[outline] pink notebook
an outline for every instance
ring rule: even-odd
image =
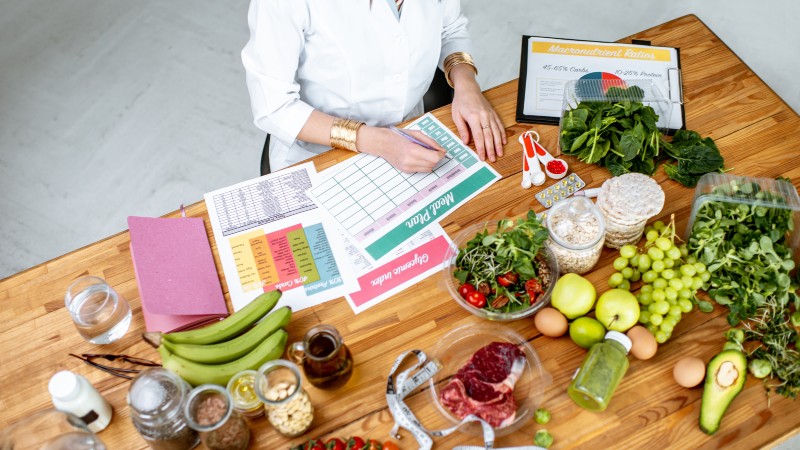
[[[195,327],[207,322],[218,320],[228,315],[227,309],[202,218],[154,218],[129,216],[128,221],[131,242],[130,247],[147,331],[168,332]]]

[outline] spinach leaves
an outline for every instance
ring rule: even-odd
[[[644,93],[637,85],[628,88],[610,87],[605,95],[608,101],[582,101],[573,109],[564,112],[560,140],[561,151],[565,154],[575,156],[585,163],[604,165],[614,176],[635,172],[652,175],[662,161],[675,163],[664,166],[669,177],[689,187],[695,186],[701,174],[722,170],[723,158],[711,138],[701,138],[697,132],[679,130],[671,142],[666,142],[657,127],[658,116],[652,107],[642,104]]]

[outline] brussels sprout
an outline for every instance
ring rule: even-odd
[[[535,411],[535,415],[534,417],[536,422],[540,424],[546,424],[550,421],[551,417],[551,415],[549,411],[543,408],[539,408]]]
[[[766,360],[762,359],[752,359],[748,365],[749,370],[751,374],[757,378],[764,378],[770,374],[772,370],[770,363]]]
[[[534,444],[544,448],[548,448],[552,445],[553,441],[553,437],[546,429],[542,429],[537,431],[534,437]]]
[[[733,350],[742,351],[742,347],[740,343],[729,341],[723,345],[723,350]]]
[[[741,344],[744,340],[744,334],[743,330],[736,328],[730,328],[725,334],[726,339],[731,342],[735,342]]]
[[[791,324],[796,327],[800,327],[800,310],[799,310],[797,311],[796,311],[790,316]]]

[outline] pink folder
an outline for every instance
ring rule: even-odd
[[[147,331],[168,332],[196,327],[207,322],[218,320],[228,315],[227,305],[224,298],[202,218],[153,218],[129,216],[130,247]]]

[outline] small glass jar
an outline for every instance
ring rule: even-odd
[[[258,397],[255,390],[255,380],[258,373],[254,370],[247,370],[238,373],[231,378],[227,385],[227,390],[232,399],[234,410],[243,416],[247,420],[255,419],[264,415],[264,410],[263,403]]]
[[[190,427],[199,432],[201,440],[209,450],[245,450],[250,442],[250,430],[242,416],[234,410],[232,398],[226,389],[218,385],[206,384],[194,388],[189,394],[185,406],[185,413]]]
[[[307,393],[303,388],[301,375],[297,365],[289,361],[280,359],[265,363],[258,371],[255,385],[258,397],[264,404],[268,420],[273,427],[281,434],[287,437],[294,437],[302,434],[310,428],[314,417],[314,409]]]
[[[585,409],[595,412],[600,412],[606,409],[614,392],[627,370],[629,365],[627,354],[630,350],[632,344],[630,339],[624,334],[616,331],[607,332],[603,341],[595,344],[591,347],[584,361],[575,374],[567,389],[568,395],[577,404]]]
[[[171,371],[161,368],[152,368],[143,371],[132,380],[127,397],[132,421],[134,426],[150,447],[156,450],[186,450],[195,447],[199,442],[199,437],[196,431],[189,427],[184,412],[184,406],[190,387],[185,381]]]
[[[591,270],[596,264],[602,251],[605,235],[605,221],[602,213],[591,200],[585,197],[572,197],[556,203],[547,214],[546,224],[549,234],[547,245],[558,261],[559,271],[563,273],[570,273],[583,274]]]

